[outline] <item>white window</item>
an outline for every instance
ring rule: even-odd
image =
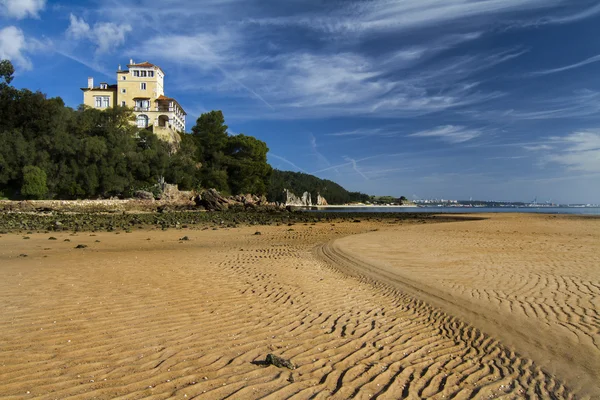
[[[148,116],[144,115],[145,114],[141,114],[137,116],[137,127],[140,128],[144,128],[148,127]]]
[[[135,107],[142,110],[149,110],[150,105],[150,101],[148,100],[135,100]]]
[[[141,75],[139,76],[143,77],[146,77],[147,75],[147,71],[141,71]]]
[[[124,75],[120,78],[125,81],[126,79],[126,75],[125,77]]]
[[[124,88],[122,88],[121,91],[121,93],[124,93],[122,94],[126,93],[126,89]]]
[[[140,76],[140,71],[136,70],[133,71],[133,76],[138,77]]]
[[[101,83],[100,85],[100,89],[107,89],[107,84],[105,83]]]
[[[110,97],[108,96],[95,96],[95,107],[98,108],[108,108],[110,105]]]
[[[140,89],[142,90],[146,90],[146,84],[147,83],[143,82],[141,83],[140,84]]]
[[[121,104],[122,107],[125,107],[126,105],[126,101],[122,101]]]
[[[148,74],[149,77],[154,77],[154,71],[149,71]]]

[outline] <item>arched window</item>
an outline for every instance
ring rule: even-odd
[[[147,115],[141,114],[137,116],[137,124],[138,128],[144,128],[148,127],[148,123],[149,119]]]

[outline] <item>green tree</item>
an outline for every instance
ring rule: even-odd
[[[14,68],[10,60],[1,60],[0,63],[0,78],[2,78],[3,82],[0,82],[0,85],[4,84],[9,85],[12,81],[13,80]]]
[[[228,180],[229,186],[233,194],[248,193],[262,195],[267,192],[267,188],[272,170],[271,166],[267,162],[267,154],[269,150],[265,142],[263,142],[253,137],[241,134],[228,137],[224,151],[227,157],[227,164]]]
[[[21,188],[21,195],[27,198],[36,199],[43,199],[49,191],[46,185],[46,172],[39,167],[30,165],[23,168],[23,184]]]
[[[203,167],[200,172],[200,186],[207,188],[214,188],[220,191],[228,193],[230,190],[228,183],[227,171],[225,169],[226,158],[223,152],[228,138],[227,129],[223,115],[221,111],[213,111],[203,114],[197,119],[196,124],[192,129],[192,135],[195,141],[197,149],[196,161],[202,163]]]

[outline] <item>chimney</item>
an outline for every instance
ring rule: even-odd
[[[88,89],[92,89],[94,84],[94,80],[93,77],[88,77]]]
[[[119,64],[118,67],[118,71],[121,71],[121,64]]]
[[[133,59],[130,59],[130,65],[134,64]]]

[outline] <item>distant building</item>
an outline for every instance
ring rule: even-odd
[[[178,132],[184,132],[186,113],[175,99],[165,96],[164,89],[164,71],[159,67],[148,62],[135,63],[131,59],[126,70],[122,70],[120,64],[117,73],[117,84],[109,84],[102,81],[99,86],[95,86],[93,77],[88,78],[88,86],[82,89],[84,97],[84,104],[90,107],[98,109],[105,109],[109,107],[123,106],[133,109],[136,119],[136,123],[139,128],[145,128],[152,127],[153,132],[160,138],[173,144],[180,140]]]

